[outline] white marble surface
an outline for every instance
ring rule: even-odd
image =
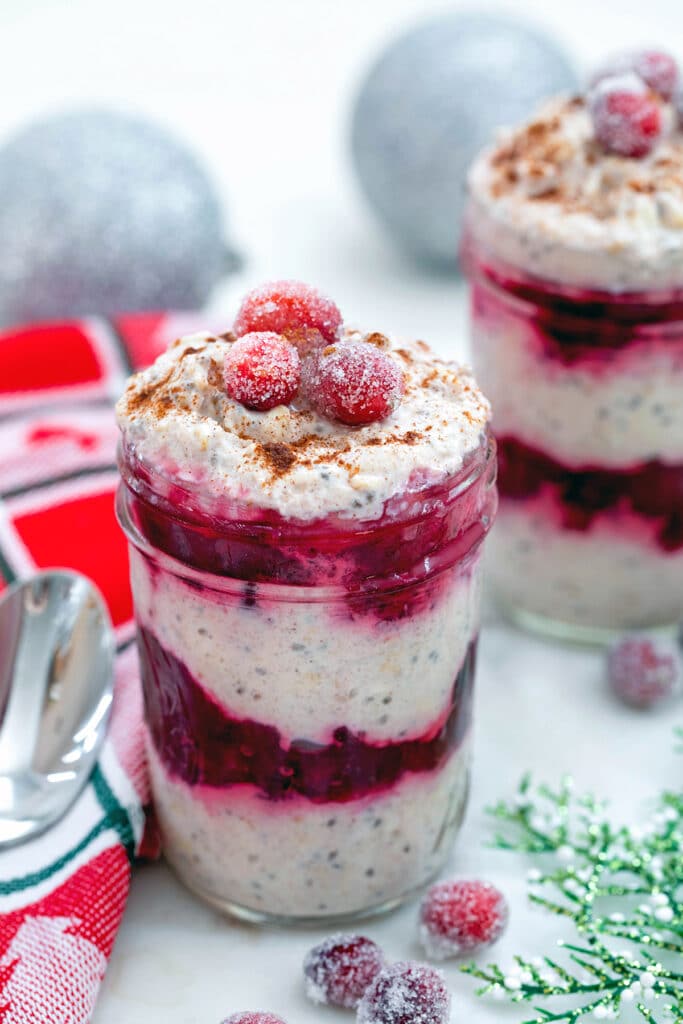
[[[647,813],[648,800],[659,788],[679,785],[681,769],[672,730],[681,719],[680,705],[643,715],[617,705],[605,690],[601,657],[594,652],[559,647],[518,634],[503,625],[489,624],[482,633],[479,667],[474,782],[468,816],[451,864],[452,873],[491,879],[506,893],[511,904],[510,926],[494,954],[507,963],[514,952],[547,953],[561,933],[556,920],[526,907],[523,858],[485,848],[492,831],[482,808],[511,792],[520,775],[528,769],[549,782],[570,771],[579,788],[592,788],[612,799],[615,815],[634,821]],[[131,897],[92,1024],[216,1024],[237,1009],[269,1009],[282,1015],[289,1024],[353,1021],[347,1012],[313,1007],[302,994],[300,965],[305,951],[326,932],[263,930],[233,924],[197,903],[174,879],[165,864],[142,866],[136,871]],[[445,968],[454,993],[453,1021],[474,1024],[508,1020],[512,1024],[530,1015],[498,1003],[481,1002],[473,995],[475,984],[450,965]],[[396,959],[421,955],[415,941],[416,905],[412,905],[382,920],[366,923],[362,928]]]

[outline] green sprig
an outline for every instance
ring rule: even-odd
[[[520,852],[533,856],[535,864],[527,877],[531,902],[572,924],[577,940],[560,942],[560,958],[515,956],[512,967],[467,965],[461,969],[482,983],[476,993],[530,1005],[536,1015],[524,1024],[575,1023],[590,1014],[595,1019],[622,1019],[622,1014],[634,1013],[650,1024],[683,1024],[683,794],[662,792],[648,823],[641,829],[613,825],[607,816],[606,805],[589,795],[576,796],[571,778],[564,779],[560,787],[537,786],[525,775],[512,802],[500,802],[488,811],[495,821],[494,846],[502,850]]]

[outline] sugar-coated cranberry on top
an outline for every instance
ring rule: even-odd
[[[264,331],[246,334],[233,343],[225,358],[224,367],[225,388],[228,395],[248,408],[260,411],[266,411],[279,405],[291,402],[298,390],[300,382],[300,359],[297,349],[279,334]]]
[[[404,376],[398,364],[375,343],[341,335],[342,317],[336,305],[313,288],[298,281],[280,281],[267,284],[250,292],[243,301],[234,324],[235,341],[225,360],[225,383],[227,394],[249,408],[264,411],[291,401],[299,389],[303,373],[303,390],[308,400],[322,415],[348,425],[364,425],[383,419],[395,409],[405,390]],[[388,341],[381,335],[368,336],[388,346]]]
[[[423,964],[412,962],[397,962],[381,971],[367,990],[358,1006],[357,1019],[358,1024],[446,1024],[450,1015],[450,995],[443,976],[440,971]]]
[[[595,85],[604,80],[633,71],[645,84],[650,89],[666,101],[671,100],[679,83],[680,77],[678,64],[675,58],[664,51],[649,49],[640,49],[613,56],[603,63],[591,77],[591,84]]]
[[[453,880],[439,883],[431,887],[421,904],[419,933],[421,942],[428,955],[435,959],[444,959],[475,951],[496,941],[505,929],[508,918],[508,905],[502,893],[490,883],[477,880]]]
[[[642,50],[634,55],[634,63],[633,68],[648,86],[665,100],[670,100],[674,94],[679,78],[679,70],[677,62],[671,55],[663,51],[651,50]]]
[[[680,685],[681,671],[680,656],[674,644],[646,635],[635,634],[623,637],[608,652],[607,667],[608,679],[611,690],[618,698],[631,706],[644,709],[655,705],[671,697]]]
[[[287,336],[295,343],[300,340],[310,342],[313,330],[319,333],[327,344],[336,341],[342,322],[342,316],[336,304],[313,287],[302,282],[285,280],[267,283],[249,292],[241,304],[233,328],[238,337],[254,331],[270,331]]]
[[[383,419],[397,407],[404,392],[404,377],[399,365],[386,353],[371,343],[364,341],[345,341],[325,348],[306,365],[303,380],[306,396],[323,415],[348,425],[363,425]]]
[[[589,105],[597,138],[607,151],[626,157],[643,157],[651,151],[662,133],[662,116],[660,106],[639,77],[632,72],[601,80],[594,88],[589,98]]]
[[[314,948],[307,955],[303,964],[306,994],[314,1002],[354,1009],[371,983],[384,966],[385,958],[380,948],[371,940],[363,936],[339,934],[330,937]]]

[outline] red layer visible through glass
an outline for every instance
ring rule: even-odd
[[[260,582],[305,586],[341,586],[346,589],[349,608],[355,613],[371,610],[382,619],[402,617],[409,613],[411,598],[420,607],[430,603],[427,589],[439,590],[438,572],[456,564],[466,572],[469,560],[488,531],[496,511],[495,462],[492,449],[489,457],[481,450],[456,479],[390,500],[381,518],[371,521],[327,519],[309,523],[290,522],[275,512],[250,509],[251,519],[213,515],[190,505],[187,493],[174,487],[162,498],[142,466],[122,464],[128,516],[145,541],[183,564],[211,574],[243,581],[253,591]],[[408,515],[399,508],[403,499],[413,507]]]
[[[389,789],[408,773],[422,773],[437,770],[460,744],[471,723],[476,640],[470,644],[465,660],[455,679],[449,708],[421,737],[395,742],[371,742],[342,725],[334,729],[327,745],[303,739],[285,740],[276,727],[253,720],[235,717],[206,692],[182,662],[162,646],[150,629],[139,629],[139,645],[148,728],[157,751],[169,775],[188,784],[221,788],[238,785],[254,785],[267,799],[278,800],[298,795],[318,804],[345,802]]]
[[[472,279],[472,299],[475,312],[485,316],[490,308],[498,306],[534,324],[544,344],[546,354],[567,364],[593,360],[602,352],[607,359],[611,352],[637,344],[665,344],[669,347],[683,345],[683,290],[636,292],[618,294],[567,286],[535,278],[481,256],[470,242],[463,249],[464,264]]]
[[[568,529],[582,531],[588,530],[595,519],[613,510],[628,508],[633,514],[654,523],[656,543],[665,551],[675,551],[683,548],[683,465],[667,465],[655,460],[641,463],[628,469],[611,469],[595,467],[569,468],[536,448],[513,437],[498,438],[499,468],[499,491],[503,498],[521,500],[538,496],[543,489],[551,487],[562,512],[564,526]]]

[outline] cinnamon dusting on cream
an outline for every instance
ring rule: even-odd
[[[504,262],[546,279],[591,288],[623,291],[683,286],[683,133],[672,104],[661,102],[663,133],[650,153],[641,157],[627,157],[605,151],[596,138],[592,119],[584,97],[560,98],[549,101],[531,121],[505,133],[475,161],[468,180],[472,202],[468,224],[471,234]]]
[[[303,519],[335,514],[359,516],[358,491],[367,492],[361,506],[363,519],[381,515],[384,502],[406,487],[413,474],[434,482],[458,471],[468,455],[481,445],[491,410],[466,369],[436,358],[424,342],[396,344],[378,331],[369,338],[400,364],[405,377],[405,393],[399,406],[386,419],[361,426],[348,426],[322,416],[299,394],[290,405],[280,405],[266,412],[251,411],[227,396],[223,378],[223,361],[232,341],[204,334],[181,339],[147,369],[132,378],[116,409],[125,444],[134,446],[137,455],[159,472],[167,464],[172,477],[187,486],[195,480],[209,503],[227,497]],[[368,337],[348,329],[343,336],[351,340]]]

